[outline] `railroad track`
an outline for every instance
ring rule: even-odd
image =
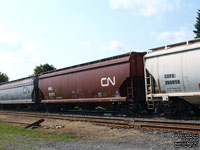
[[[0,115],[8,115],[26,117],[32,117],[40,119],[42,118],[45,119],[53,119],[62,120],[75,121],[90,122],[94,124],[105,126],[108,126],[120,128],[128,128],[147,129],[158,130],[167,131],[193,133],[200,133],[200,123],[185,122],[170,120],[164,121],[166,120],[145,120],[130,118],[110,117],[106,117],[98,116],[100,117],[95,116],[91,116],[71,115],[61,114],[41,113],[26,112],[6,111],[0,111]]]
[[[196,133],[200,133],[200,123],[183,122],[173,121],[164,121],[148,120],[149,121],[145,120],[135,120],[134,127],[135,128],[149,129],[158,130],[170,131],[179,132],[185,132]]]
[[[27,125],[29,125],[29,123],[16,121],[4,120],[0,120],[0,123],[3,123],[14,124]]]
[[[0,115],[10,115],[14,116],[31,117],[37,118],[52,119],[62,120],[75,121],[90,122],[99,125],[110,126],[114,127],[118,127],[129,128],[129,123],[123,119],[122,118],[118,118],[100,117],[89,116],[73,115],[60,114],[42,113],[35,113],[25,112],[7,111],[0,111]]]

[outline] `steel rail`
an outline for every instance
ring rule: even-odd
[[[1,123],[7,123],[12,124],[16,124],[29,125],[29,123],[22,122],[12,121],[4,120],[0,120]]]
[[[158,125],[163,124],[161,125],[174,126],[183,126],[188,127],[186,126],[191,127],[191,126],[194,127],[199,127],[200,129],[200,124],[198,123],[184,122],[179,122],[175,121],[177,122],[168,121],[164,121],[150,120],[134,120],[135,123],[139,124],[143,124],[143,125],[147,124]]]
[[[183,127],[169,126],[155,125],[140,125],[140,128],[145,129],[161,130],[164,131],[162,130],[167,131],[182,132],[186,132],[187,134],[187,132],[192,133],[200,133],[200,128],[193,128]]]
[[[97,117],[77,116],[73,116],[54,114],[35,113],[23,112],[3,112],[3,114],[0,110],[0,114],[7,115],[17,116],[30,117],[39,118],[56,119],[60,120],[77,121],[90,122],[95,124],[102,125],[113,126],[117,127],[121,127],[128,128],[129,126],[128,122],[122,119],[115,119],[107,118]]]
[[[57,114],[51,114],[27,112],[12,112],[14,111],[8,112],[4,112],[0,111],[0,114],[16,116],[31,117],[39,118],[54,119],[62,120],[75,121],[90,122],[99,125],[116,127],[125,128],[135,128],[144,129],[161,130],[177,132],[183,132],[200,133],[200,124],[198,123],[184,122],[172,121],[168,121],[148,120],[142,120],[126,118],[120,118],[100,117],[102,116],[96,117],[97,116],[93,117],[83,116]]]

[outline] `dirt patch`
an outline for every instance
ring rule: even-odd
[[[61,120],[49,119],[45,119],[45,120],[41,125],[41,130],[47,130],[53,132],[59,133],[63,133],[72,134],[81,137],[91,138],[100,139],[117,139],[123,137],[132,137],[140,135],[141,133],[134,129],[124,129],[120,128],[120,129],[104,126],[101,126],[97,125],[87,122],[73,121]],[[27,123],[31,123],[36,121],[39,120],[38,118],[30,117],[13,116],[9,115],[0,115],[0,119],[2,120],[17,121]],[[23,126],[21,125],[16,125],[19,126]]]
[[[174,142],[180,140],[175,138],[173,133],[169,132],[162,132],[150,130],[126,129],[119,128],[114,128],[103,126],[96,125],[92,123],[86,122],[74,121],[60,120],[40,118],[28,117],[24,117],[8,115],[0,115],[0,120],[5,120],[21,122],[28,123],[32,123],[40,119],[46,119],[41,125],[40,130],[50,131],[54,133],[65,133],[71,135],[77,138],[68,141],[54,141],[56,142],[49,141],[28,139],[24,139],[23,136],[13,140],[13,136],[11,139],[7,139],[13,143],[12,144],[3,145],[3,149],[16,150],[24,150],[28,148],[38,150],[38,149],[42,150],[47,149],[58,150],[63,150],[67,149],[72,150],[92,150],[96,149],[101,150],[121,150],[121,149],[125,150],[140,149],[144,150],[149,149],[174,149]],[[20,138],[27,144],[17,145],[21,142],[14,143],[13,142]],[[23,127],[26,125],[15,125]],[[0,148],[1,150],[1,143]]]
[[[103,126],[99,126],[91,123],[85,122],[75,121],[73,122],[69,121],[65,121],[55,120],[45,119],[47,120],[43,123],[42,124],[43,127],[48,128],[54,132],[65,132],[70,134],[74,134],[80,136],[84,136],[101,139],[115,139],[127,136],[136,136],[141,133],[133,129],[119,129]],[[62,127],[59,129],[55,129],[59,127]]]
[[[5,120],[3,119],[7,119],[7,116],[3,115],[0,115],[0,119]]]

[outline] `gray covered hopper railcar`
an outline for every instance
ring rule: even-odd
[[[34,78],[32,77],[27,77],[29,78],[25,78],[13,81],[0,84],[0,104],[23,104],[34,103],[32,99],[32,95],[34,87]]]

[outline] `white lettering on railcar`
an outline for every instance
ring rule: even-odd
[[[110,84],[114,86],[115,84],[115,76],[113,76],[113,80],[112,81],[110,77],[106,78],[107,77],[101,78],[101,85],[102,87],[106,87],[110,85]]]
[[[51,97],[55,96],[55,93],[49,93],[50,98]]]
[[[54,89],[52,87],[48,87],[48,90],[51,91]]]

